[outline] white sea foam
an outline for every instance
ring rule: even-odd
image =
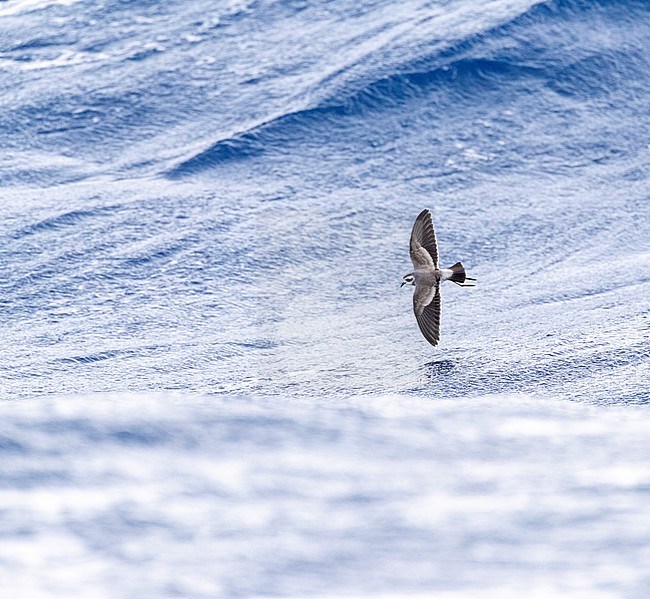
[[[0,7],[0,16],[7,16],[18,15],[48,8],[48,7],[57,5],[66,6],[71,6],[81,1],[79,0],[9,0],[4,6]]]

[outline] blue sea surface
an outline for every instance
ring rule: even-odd
[[[0,311],[0,597],[118,597],[546,599],[550,597],[646,599],[650,593],[650,5],[645,0],[182,0],[9,0],[0,2]],[[433,349],[419,333],[402,275],[411,270],[407,244],[415,216],[425,207],[433,213],[443,266],[460,260],[479,283],[472,290],[443,285],[441,345]]]

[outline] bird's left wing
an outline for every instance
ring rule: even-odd
[[[434,268],[438,268],[438,250],[436,237],[432,222],[431,215],[428,209],[424,209],[417,217],[412,230],[410,241],[410,255],[414,268],[421,268],[425,267]]]
[[[416,286],[413,296],[413,306],[416,319],[421,332],[428,342],[434,346],[438,344],[440,336],[440,315],[441,309],[440,288],[439,283],[431,286],[421,284]]]

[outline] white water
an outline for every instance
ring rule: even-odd
[[[123,395],[0,404],[5,458],[1,464],[3,541],[0,551],[3,597],[241,597],[376,596],[507,597],[644,597],[648,582],[650,511],[650,428],[643,408],[601,408],[515,396],[430,401],[404,396],[364,397],[327,403],[172,396]]]

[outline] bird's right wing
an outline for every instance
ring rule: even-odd
[[[424,209],[417,217],[412,230],[410,241],[410,255],[414,268],[438,268],[438,250],[436,237],[432,222],[431,215],[428,209]]]
[[[440,287],[438,283],[430,287],[422,284],[416,286],[413,296],[413,306],[416,319],[419,327],[423,335],[428,342],[434,346],[438,344],[440,336],[440,316],[441,308]]]

